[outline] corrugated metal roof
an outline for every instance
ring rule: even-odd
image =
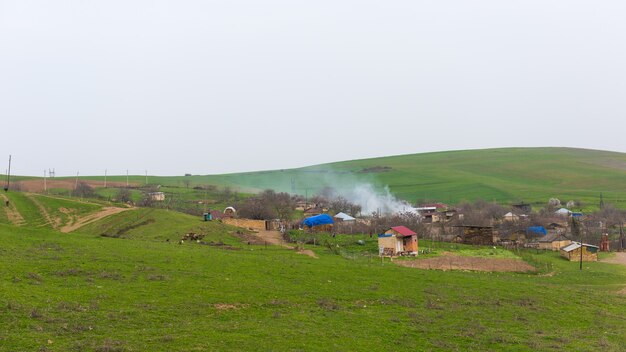
[[[574,242],[560,249],[567,252],[580,248],[581,246],[580,242]],[[594,245],[586,244],[584,242],[583,246],[588,247],[592,247],[598,249],[599,247]]]

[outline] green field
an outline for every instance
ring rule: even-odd
[[[617,293],[626,284],[626,268],[614,264],[586,263],[583,272],[578,272],[578,264],[565,261],[553,253],[522,252],[523,257],[541,269],[537,274],[421,270],[406,268],[371,258],[368,252],[374,240],[364,236],[326,238],[341,249],[333,252],[325,245],[306,245],[320,257],[315,259],[284,248],[249,245],[233,236],[232,229],[218,222],[204,223],[194,217],[162,210],[140,209],[117,214],[67,235],[50,230],[0,225],[0,351],[148,351],[231,350],[317,351],[338,350],[533,350],[620,351],[626,349],[626,297]],[[168,241],[192,229],[206,234],[205,242],[229,243],[227,247]],[[440,243],[440,249],[468,251],[467,247]],[[115,238],[101,236],[102,232],[112,234],[124,227],[123,235]],[[365,246],[355,245],[355,239],[365,239]],[[481,250],[476,255],[492,255]]]
[[[270,188],[280,191],[291,192],[291,179],[295,181],[296,193],[312,195],[323,187],[330,186],[340,190],[349,190],[357,183],[370,183],[381,191],[385,185],[398,197],[412,202],[439,201],[454,204],[464,200],[483,199],[509,203],[523,200],[541,205],[545,204],[550,197],[557,197],[563,201],[580,200],[587,204],[587,208],[596,208],[601,192],[606,202],[612,203],[619,207],[626,207],[626,154],[613,152],[566,148],[506,148],[494,149],[440,152],[397,156],[340,162],[295,169],[203,176],[150,177],[148,182],[180,187],[212,184],[231,187],[239,191],[255,191]],[[144,176],[135,176],[130,179],[139,184],[146,182]],[[109,177],[113,180],[124,181],[125,177]]]

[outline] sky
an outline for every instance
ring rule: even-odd
[[[53,167],[59,175],[125,174],[180,175],[185,173],[208,174],[290,168],[343,160],[434,151],[504,147],[566,146],[626,152],[626,1],[526,0],[339,1],[257,0],[190,1],[86,0],[62,1],[0,0],[0,168],[5,171],[9,154],[13,155],[12,174],[39,175]]]

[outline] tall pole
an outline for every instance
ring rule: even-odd
[[[583,242],[583,229],[581,229],[580,234],[581,232],[580,241],[581,241],[580,244],[581,244],[580,249],[580,261],[579,263],[580,267],[580,271],[582,271],[583,261],[583,251],[584,247]]]
[[[44,193],[47,193],[46,175],[46,171],[44,168],[44,180],[43,178],[44,184]]]
[[[8,169],[7,173],[6,184],[3,191],[8,192],[10,185],[10,181],[11,163],[11,155],[9,155],[9,162]]]

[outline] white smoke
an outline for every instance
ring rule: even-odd
[[[337,190],[339,196],[340,196],[355,204],[360,205],[362,209],[362,214],[366,215],[370,215],[375,212],[378,212],[382,214],[394,214],[402,212],[416,212],[415,208],[405,201],[399,200],[392,194],[386,185],[381,192],[377,192],[375,188],[370,184],[357,184],[351,189],[347,189]]]

